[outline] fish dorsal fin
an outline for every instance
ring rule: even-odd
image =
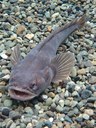
[[[75,61],[75,58],[73,54],[69,52],[65,53],[63,53],[56,56],[51,62],[51,63],[54,67],[56,71],[56,74],[55,74],[52,82],[57,83],[62,81],[66,79],[68,76],[71,70],[74,65]]]
[[[14,66],[15,65],[19,62],[21,57],[20,54],[20,46],[18,45],[16,45],[13,50],[11,57],[11,62]]]

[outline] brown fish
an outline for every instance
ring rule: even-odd
[[[74,65],[75,61],[75,57],[74,56],[71,52],[67,52],[57,55],[56,54],[58,48],[61,43],[73,32],[81,27],[85,22],[85,16],[80,17],[82,18],[76,19],[70,23],[56,30],[51,34],[43,41],[40,43],[28,53],[28,54],[22,61],[20,58],[20,49],[18,45],[15,47],[13,53],[11,57],[11,61],[13,65],[13,68],[11,74],[11,78],[10,76],[8,91],[10,96],[14,99],[15,99],[23,101],[32,99],[37,96],[47,88],[51,83],[52,82],[59,82],[65,80],[68,76],[71,70]]]

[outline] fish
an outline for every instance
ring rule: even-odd
[[[39,96],[51,83],[58,83],[65,80],[70,74],[71,70],[75,64],[75,58],[74,54],[68,51],[64,52],[60,54],[57,54],[58,46],[59,48],[60,44],[64,42],[68,36],[76,30],[80,28],[84,25],[85,21],[85,15],[75,19],[69,23],[55,30],[45,39],[38,44],[28,53],[24,59],[21,59],[20,49],[20,45],[16,45],[12,53],[11,58],[12,68],[10,77],[9,82],[8,90],[9,96],[13,99],[23,101],[31,100],[32,99]]]

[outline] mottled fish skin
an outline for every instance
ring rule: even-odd
[[[28,53],[28,54],[22,61],[20,55],[20,49],[18,44],[14,49],[11,57],[11,61],[13,65],[13,66],[10,78],[9,83],[8,91],[11,98],[23,101],[32,99],[37,96],[41,93],[53,82],[55,83],[58,82],[65,80],[68,76],[71,70],[74,65],[75,61],[75,57],[74,56],[71,52],[67,52],[57,55],[56,54],[58,48],[61,43],[73,32],[81,27],[82,27],[85,22],[85,16],[83,16],[79,18],[64,26],[55,31],[51,34],[43,41],[40,43]]]

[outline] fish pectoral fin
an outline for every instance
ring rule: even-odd
[[[11,53],[11,57],[10,60],[11,58],[11,62],[14,66],[15,65],[19,62],[21,57],[20,54],[20,46],[18,45],[16,45],[13,50],[12,55]]]
[[[54,67],[56,71],[56,76],[55,74],[52,82],[57,83],[62,81],[66,79],[70,73],[71,70],[74,65],[75,61],[75,57],[74,57],[73,53],[67,52],[68,53],[63,53],[56,56],[51,62],[51,63]]]

